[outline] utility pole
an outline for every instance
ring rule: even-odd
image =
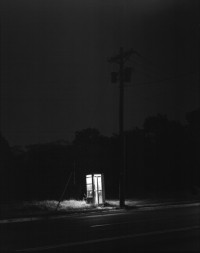
[[[119,97],[120,95],[119,102],[119,126],[120,146],[120,170],[120,174],[119,193],[120,207],[124,207],[125,205],[125,168],[124,164],[125,160],[124,153],[124,82],[123,78],[124,62],[123,53],[123,49],[121,46],[120,51],[120,58],[119,81],[119,90],[120,88]]]
[[[198,90],[198,108],[200,108],[200,22],[197,27],[197,74]]]
[[[115,63],[119,64],[119,72],[113,72],[111,73],[112,77],[112,82],[115,83],[119,80],[119,128],[120,148],[120,165],[119,186],[119,198],[120,206],[121,208],[125,206],[125,171],[125,157],[124,136],[124,82],[128,82],[130,81],[131,73],[131,68],[124,68],[125,61],[129,58],[133,52],[135,51],[131,50],[124,52],[124,51],[122,47],[120,47],[120,50],[119,55],[112,57],[108,60],[111,63]]]

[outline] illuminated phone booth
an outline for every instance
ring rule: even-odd
[[[104,179],[104,175],[102,174],[88,174],[90,175],[86,175],[86,181],[87,199],[87,203],[91,203],[97,205],[104,204],[105,202],[105,192]]]

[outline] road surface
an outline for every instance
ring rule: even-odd
[[[135,210],[127,210],[109,211],[101,213],[93,213],[47,217],[42,219],[38,218],[31,220],[22,220],[18,222],[0,222],[0,246],[1,252],[7,251],[24,252],[37,252],[64,251],[68,252],[73,251],[92,251],[101,250],[110,251],[114,250],[127,251],[157,251],[155,250],[164,251],[200,251],[200,204],[195,204],[179,205],[160,208],[143,208]]]

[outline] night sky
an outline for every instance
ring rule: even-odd
[[[134,127],[142,127],[145,118],[159,113],[167,114],[168,118],[184,121],[185,113],[198,107],[197,51],[198,47],[199,0],[71,0],[1,0],[1,132],[11,145],[23,145],[48,142],[64,139],[69,141],[73,139],[75,131],[90,127],[98,128],[102,134],[109,135],[118,131],[118,84],[111,83],[110,72],[117,70],[118,66],[108,62],[108,58],[118,54],[121,45],[125,50],[134,49],[142,56],[132,55],[125,65],[133,68],[132,80],[125,89],[125,129],[130,129]]]

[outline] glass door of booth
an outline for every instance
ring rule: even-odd
[[[90,174],[92,175],[87,175],[86,178],[87,196],[87,201],[91,203],[98,204],[103,204],[105,200],[103,199],[105,199],[103,191],[104,191],[103,176],[102,174]]]
[[[102,180],[101,175],[94,175],[94,193],[95,203],[97,204],[101,204],[103,203],[102,192]]]

